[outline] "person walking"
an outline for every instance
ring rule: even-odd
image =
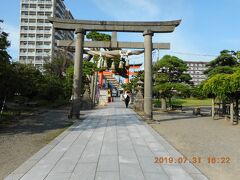
[[[124,99],[125,103],[127,109],[128,108],[129,100],[130,102],[130,97],[128,93],[129,92],[125,92],[124,97]]]

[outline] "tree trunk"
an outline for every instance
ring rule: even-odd
[[[216,99],[212,98],[212,116],[213,120],[215,116],[215,100]]]
[[[161,108],[162,110],[166,110],[167,109],[166,100],[165,98],[161,98]]]
[[[239,114],[239,110],[238,106],[239,106],[238,98],[236,98],[236,103],[235,114],[236,118],[233,124],[235,125],[238,124]]]
[[[91,83],[90,88],[91,96],[90,96],[92,100],[93,103],[94,96],[93,98],[94,94],[94,85],[95,79],[95,75],[94,73],[91,77]]]
[[[232,123],[233,125],[234,123],[234,104],[232,101],[230,104],[230,120]]]
[[[93,86],[94,84],[93,89],[93,106],[95,106],[96,102],[96,97],[97,83],[97,77],[98,75],[97,74],[99,73],[95,72],[94,77],[94,82]]]
[[[222,113],[223,115],[226,114],[227,110],[226,112],[226,101],[224,99],[222,102]]]
[[[167,99],[169,100],[169,107],[172,107],[172,103],[171,98]]]

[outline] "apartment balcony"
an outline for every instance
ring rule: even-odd
[[[23,7],[22,6],[21,11],[29,11],[27,12],[31,11],[36,12],[36,9],[38,8],[31,8]]]
[[[36,33],[36,30],[21,30],[20,33],[23,33],[28,34],[26,33],[31,34],[31,33],[34,34]]]
[[[64,11],[65,7],[62,7],[58,2],[56,5],[56,10],[59,10],[63,15],[64,13]]]
[[[35,49],[37,47],[34,45],[20,45],[20,48],[29,49]]]
[[[38,10],[36,11],[43,12],[48,12],[46,11],[51,12],[53,11],[53,8],[38,8],[34,11]]]
[[[35,52],[20,52],[20,54],[18,55],[23,56],[35,56]]]
[[[51,49],[51,45],[38,45],[37,44],[36,49]]]
[[[38,22],[32,23],[23,22],[22,21],[21,26],[44,26],[51,27],[53,26],[49,23],[36,23]]]
[[[36,56],[46,56],[44,57],[50,56],[50,51],[49,53],[43,52],[38,52],[37,51]]]
[[[25,19],[31,18],[35,15],[21,15],[21,18],[27,18]]]
[[[55,12],[57,17],[62,18],[64,18],[63,14],[60,13],[60,11],[57,11]]]
[[[42,12],[48,11],[52,12],[52,8],[39,8],[41,7],[31,8],[23,7],[22,6],[21,11],[32,12],[30,11],[35,12],[37,11]]]
[[[31,23],[23,22],[22,21],[21,26],[36,26],[40,23]],[[41,26],[44,26],[44,22],[43,25]]]
[[[47,16],[37,15],[36,18],[39,19],[47,19],[49,17]]]
[[[63,2],[61,1],[57,1],[57,4],[60,8],[65,9],[66,8]]]
[[[40,38],[36,38],[37,41],[51,41],[53,39],[51,37],[47,38],[42,37]]]
[[[47,30],[37,30],[36,33],[39,34],[51,34],[51,31]]]
[[[40,15],[21,15],[21,18],[32,19],[43,19],[43,20],[48,18],[48,16]]]
[[[52,24],[50,23],[44,22],[46,23],[37,23],[37,26],[41,26],[52,27]]]
[[[44,12],[47,11],[52,12],[53,10],[53,8],[51,7],[41,7],[35,6],[37,7],[21,7],[21,11],[30,12],[34,12],[34,13],[38,11],[40,12]]]
[[[28,0],[22,0],[22,3],[26,3],[35,4],[51,4],[53,3],[49,0],[50,1],[46,0],[42,1],[40,0],[36,1]]]
[[[20,41],[36,41],[36,38],[34,37],[30,38],[32,37],[20,37]]]

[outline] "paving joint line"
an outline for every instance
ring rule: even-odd
[[[119,156],[120,158],[119,153],[119,147],[118,143],[119,145],[118,141],[119,143],[118,132],[118,119],[115,120],[115,124],[116,128],[115,126],[116,132],[116,138],[117,150],[118,164],[118,169],[119,173],[118,177],[119,175],[119,180],[121,180],[120,173],[120,167]],[[116,113],[116,110],[115,111]]]
[[[141,165],[137,154],[136,152],[135,145],[134,147],[133,142],[128,129],[127,126],[126,122],[124,122],[126,126],[124,127],[127,129],[127,133],[129,137],[134,150],[134,152],[137,158],[139,167],[140,167],[142,174],[144,178],[144,180],[146,180],[146,176],[145,176]]]
[[[143,138],[144,143],[145,142],[148,148],[153,154],[155,157],[155,154],[149,146],[148,143],[147,144],[145,138]],[[168,178],[169,179],[171,179],[168,174],[164,168],[160,166],[163,171]],[[140,131],[138,127],[136,127],[136,128],[140,135],[141,135]],[[142,124],[140,121],[140,125],[143,125],[145,124]],[[157,140],[160,145],[161,143]],[[153,137],[156,139],[154,135]],[[147,127],[146,129],[148,130]],[[150,134],[152,135],[151,132]],[[144,126],[144,127],[145,127],[146,126]]]
[[[72,175],[73,175],[78,163],[79,163],[80,160],[83,154],[86,149],[86,148],[90,141],[93,135],[96,130],[96,129],[99,125],[100,121],[100,120],[97,121],[97,125],[94,126],[94,130],[92,131],[91,135],[86,144],[78,160],[71,173],[71,176],[67,179],[71,179]],[[90,121],[89,124],[91,123]]]
[[[43,179],[44,180],[48,177],[52,170],[56,167],[57,163],[61,160],[64,155],[66,154],[67,150],[66,150],[57,161],[54,165],[52,169],[51,167],[51,170],[49,172]],[[68,149],[72,147],[72,146],[77,140],[81,135],[83,132],[82,130],[81,132],[70,145],[68,148]],[[90,122],[87,124],[82,127],[86,126],[85,127],[90,124]],[[68,134],[69,135],[71,132]]]
[[[99,161],[101,154],[103,143],[105,136],[106,131],[106,127],[108,124],[109,116],[109,112],[107,112],[107,116],[108,115],[106,119],[107,119],[106,125],[104,129],[104,133],[102,141],[99,155],[97,163],[95,172],[94,176],[94,180],[96,179],[96,176],[98,167]],[[105,108],[104,110],[106,110]]]

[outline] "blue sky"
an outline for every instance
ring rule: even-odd
[[[65,4],[72,12],[76,19],[105,20],[125,20],[148,21],[158,21],[182,19],[181,25],[171,34],[158,34],[154,35],[154,42],[171,42],[171,50],[167,51],[160,51],[160,56],[167,54],[175,55],[184,60],[205,61],[214,59],[214,56],[217,56],[221,50],[225,49],[234,50],[240,50],[240,16],[239,12],[240,2],[239,0],[190,0],[108,0],[65,0]],[[19,33],[20,13],[20,0],[0,0],[1,4],[0,9],[0,19],[4,19],[4,24],[0,25],[4,27],[4,30],[10,33],[10,40],[12,44],[11,48],[9,48],[9,52],[14,59],[18,58]],[[126,41],[143,41],[142,34],[120,33],[119,36],[119,40]],[[142,55],[138,57],[134,57],[136,61],[142,59]],[[155,59],[158,56],[157,53],[153,53]]]

